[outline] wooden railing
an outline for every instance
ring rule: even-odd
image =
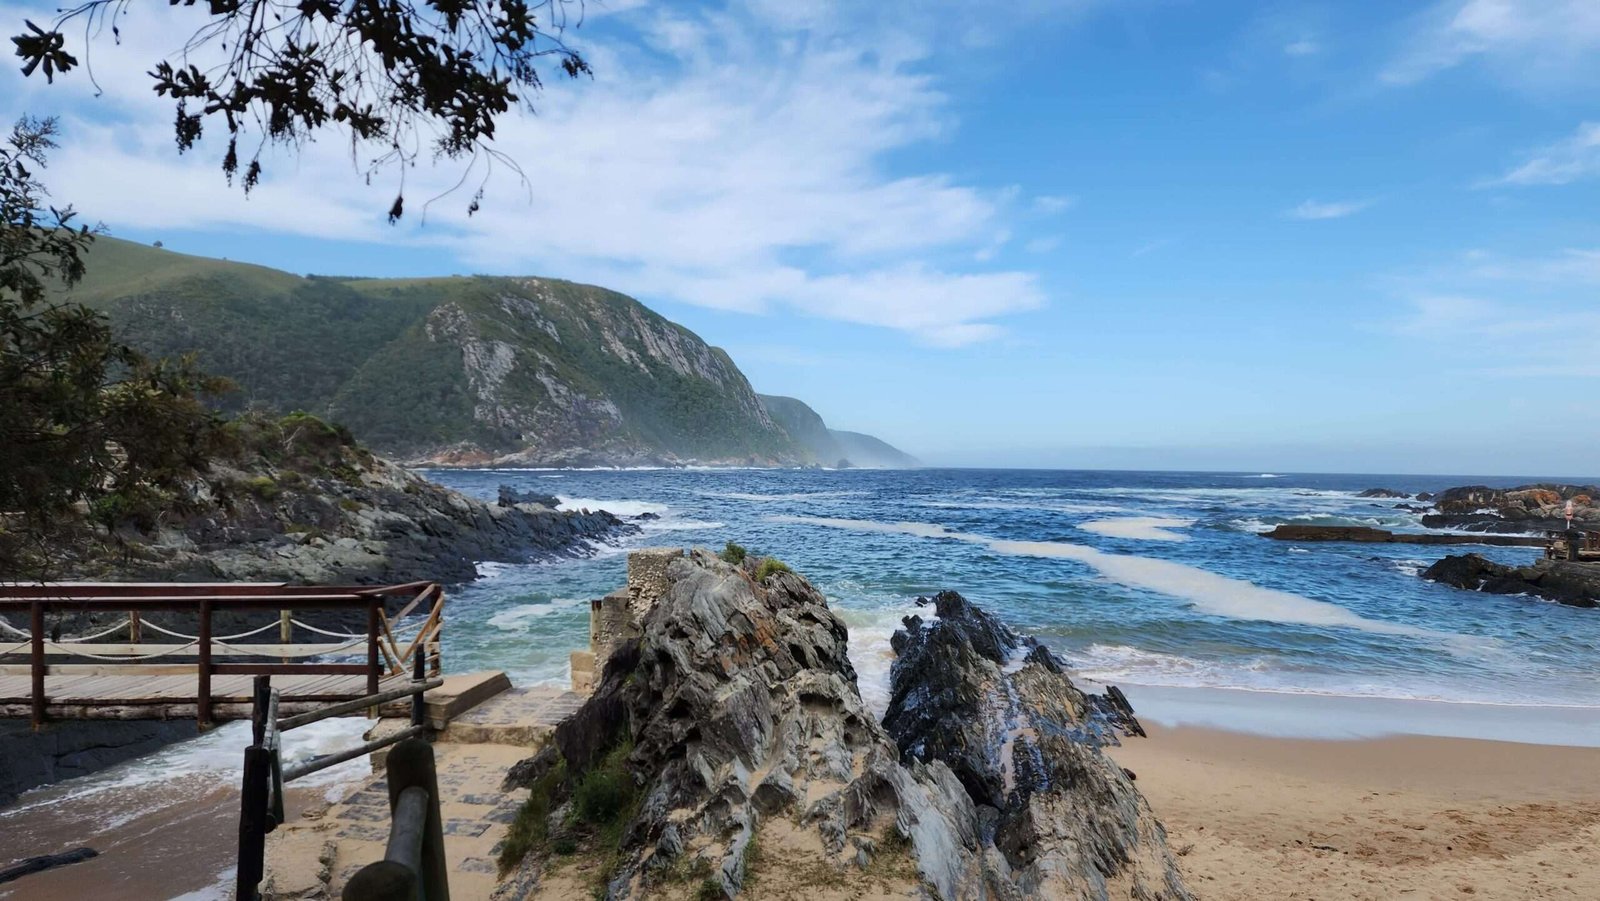
[[[0,675],[29,673],[32,722],[36,728],[44,722],[50,700],[45,677],[52,675],[165,675],[195,673],[196,718],[203,730],[213,722],[213,675],[364,675],[366,695],[377,694],[382,677],[400,675],[420,660],[434,673],[440,672],[443,591],[437,583],[418,582],[400,585],[337,587],[289,585],[278,583],[60,583],[0,585],[0,613],[28,613],[26,630],[0,619]],[[364,632],[337,632],[296,618],[295,613],[308,610],[339,610],[365,612]],[[276,621],[235,635],[214,635],[214,616],[218,612],[272,611],[278,614]],[[101,626],[90,634],[66,638],[46,633],[47,615],[98,613]],[[159,625],[149,614],[162,611],[194,614],[196,635]],[[424,608],[428,612],[409,637],[397,624]],[[294,643],[294,627],[337,641]],[[278,629],[278,643],[233,643],[274,629]],[[324,658],[359,652],[365,649],[364,663],[336,662]],[[29,663],[20,666],[3,662],[26,648]],[[393,617],[386,614],[387,599],[407,599]],[[117,697],[73,701],[74,704],[116,704]],[[143,640],[151,630],[166,636],[166,642],[148,643]],[[78,665],[50,661],[73,657],[89,661]],[[129,641],[118,642],[112,637],[126,629]],[[230,658],[277,658],[278,663],[257,659],[236,662]],[[191,658],[193,663],[177,663],[173,658]]]
[[[386,764],[392,823],[385,859],[359,870],[344,890],[343,898],[364,901],[449,901],[436,771],[426,718],[424,692],[442,685],[442,679],[426,679],[424,656],[413,657],[413,676],[407,685],[282,719],[278,715],[280,700],[267,675],[256,678],[252,716],[253,742],[245,752],[241,798],[239,855],[236,876],[236,898],[240,901],[256,901],[265,871],[265,838],[285,821],[283,787],[294,780],[391,745]],[[412,698],[410,726],[393,734],[285,769],[281,757],[281,733],[321,720],[379,706],[408,696]]]

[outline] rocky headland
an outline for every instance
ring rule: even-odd
[[[559,511],[551,498],[503,494],[498,504],[485,503],[439,485],[361,448],[347,433],[312,416],[294,415],[282,419],[244,418],[230,423],[231,449],[217,456],[181,497],[117,498],[90,511],[44,572],[52,579],[136,581],[282,581],[311,584],[371,584],[415,581],[464,582],[476,577],[475,561],[517,562],[586,553],[590,542],[633,532],[638,528],[605,511]]]
[[[507,784],[532,787],[502,852],[500,897],[731,898],[762,884],[815,898],[870,897],[1132,899],[1189,899],[1158,822],[1126,773],[1101,751],[1102,744],[1137,726],[1125,704],[1080,692],[1047,649],[1016,635],[951,592],[935,598],[936,621],[910,617],[895,638],[894,696],[883,724],[864,706],[847,652],[847,630],[814,586],[768,557],[729,563],[705,551],[663,554],[655,587],[636,585],[630,559],[630,590],[603,603],[636,619],[616,631],[594,693],[539,754],[514,768]]]
[[[1420,574],[1427,580],[1469,590],[1508,595],[1532,595],[1570,606],[1584,608],[1600,607],[1600,564],[1545,559],[1527,566],[1515,567],[1496,563],[1476,554],[1444,557]]]

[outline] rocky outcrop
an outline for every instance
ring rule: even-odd
[[[1369,488],[1358,493],[1357,497],[1366,498],[1391,499],[1409,499],[1412,497],[1407,493],[1384,488]]]
[[[1263,537],[1276,540],[1304,542],[1403,543],[1433,545],[1465,544],[1542,547],[1547,542],[1541,537],[1519,535],[1412,533],[1398,533],[1369,527],[1347,526],[1323,526],[1280,524],[1271,531],[1259,533]]]
[[[50,724],[47,728],[36,731],[26,719],[0,721],[0,805],[0,809],[11,803],[22,792],[35,787],[85,775],[151,752],[179,740],[195,736],[195,724],[190,720],[68,721]]]
[[[243,446],[236,453],[218,458],[183,498],[168,499],[157,510],[118,517],[110,531],[87,528],[59,562],[51,577],[119,581],[282,581],[313,584],[370,584],[418,581],[461,582],[476,578],[476,561],[524,562],[540,558],[581,555],[592,551],[591,543],[638,530],[605,511],[558,511],[537,503],[487,504],[436,484],[407,469],[366,452],[344,434],[314,418],[301,415],[278,420],[239,419],[234,425]]]
[[[1529,566],[1513,567],[1499,564],[1475,554],[1446,557],[1431,566],[1420,575],[1427,580],[1469,590],[1508,595],[1534,595],[1572,607],[1593,608],[1600,606],[1600,563],[1542,560]]]
[[[892,697],[883,723],[907,762],[947,765],[961,782],[976,811],[984,846],[986,883],[998,897],[1105,898],[1174,898],[1186,895],[1162,829],[1128,774],[1100,749],[1120,733],[1143,734],[1124,697],[1086,694],[1073,684],[1049,649],[1030,638],[1022,638],[954,592],[945,591],[932,598],[938,618],[931,623],[913,615],[893,638]]]
[[[1436,512],[1423,517],[1423,524],[1431,528],[1454,528],[1472,531],[1495,532],[1526,532],[1542,530],[1561,530],[1566,528],[1565,506],[1571,500],[1574,510],[1573,525],[1578,528],[1600,528],[1600,508],[1594,499],[1600,498],[1600,487],[1578,485],[1542,483],[1506,489],[1483,486],[1467,486],[1448,489],[1431,498]]]
[[[613,651],[597,689],[579,712],[557,728],[552,745],[516,769],[516,781],[533,786],[550,839],[514,869],[499,891],[503,897],[544,897],[561,889],[560,875],[544,865],[566,841],[562,831],[584,816],[573,791],[588,792],[610,759],[622,752],[639,801],[628,811],[600,893],[607,898],[649,898],[690,873],[702,878],[696,897],[734,897],[747,885],[758,842],[761,860],[815,859],[808,876],[783,876],[785,889],[804,892],[804,878],[829,887],[881,878],[887,861],[909,858],[907,876],[892,887],[892,895],[957,899],[1047,897],[1074,898],[1187,898],[1155,822],[1130,784],[1085,733],[1082,742],[1069,730],[1016,746],[1051,757],[1030,770],[1019,803],[1037,812],[1017,819],[998,847],[993,823],[945,760],[905,755],[863,705],[847,650],[847,630],[817,590],[802,577],[751,558],[737,567],[699,550],[666,563],[664,590],[644,614],[639,634]],[[1089,711],[1060,673],[1033,662],[1016,675],[1027,704],[1081,703],[1064,712],[1037,711],[1046,730]],[[986,650],[1005,640],[996,629]]]

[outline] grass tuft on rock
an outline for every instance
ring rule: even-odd
[[[793,572],[789,566],[777,558],[767,557],[762,560],[756,570],[755,579],[758,583],[763,582],[773,574]]]
[[[545,844],[549,837],[549,820],[566,777],[566,765],[563,759],[531,786],[530,794],[510,826],[497,860],[501,877],[513,869],[530,853]]]
[[[730,540],[726,544],[724,549],[719,555],[720,559],[727,563],[736,566],[742,565],[748,554],[747,550],[742,546]]]

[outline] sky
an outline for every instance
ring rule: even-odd
[[[45,177],[53,195],[124,238],[305,273],[383,276],[464,273],[543,275],[603,285],[627,293],[728,351],[759,391],[802,397],[834,427],[875,433],[932,464],[1286,472],[1333,471],[1600,477],[1600,6],[1592,0],[1459,0],[1271,3],[1222,0],[1019,0],[1003,4],[735,0],[723,3],[592,2],[565,39],[590,57],[594,78],[550,78],[533,112],[502,123],[496,143],[526,174],[491,173],[481,211],[468,218],[469,191],[443,196],[419,216],[420,201],[462,180],[458,162],[364,177],[338,135],[265,159],[268,174],[248,199],[220,175],[221,140],[176,154],[169,107],[142,75],[205,19],[203,9],[150,3],[121,20],[121,44],[102,38],[91,54],[99,89],[80,71],[51,84],[0,69],[0,117],[60,115],[65,138]],[[55,0],[0,0],[0,24],[47,18]],[[403,176],[410,214],[394,227],[384,217]]]

